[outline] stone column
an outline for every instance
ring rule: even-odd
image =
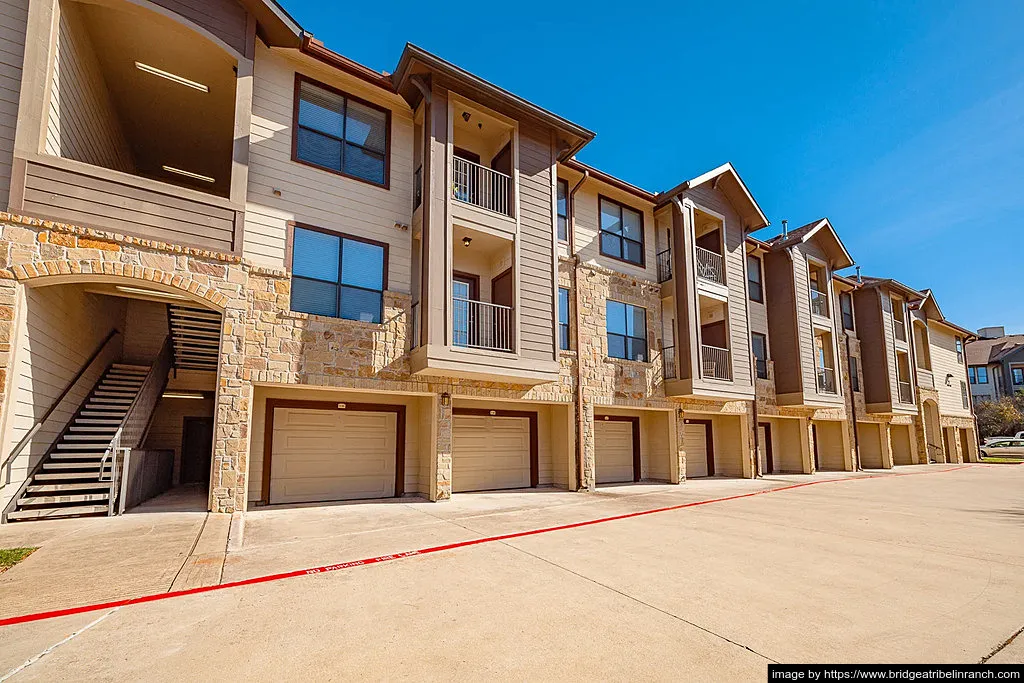
[[[230,301],[224,314],[221,353],[218,372],[218,385],[215,402],[215,437],[210,486],[210,508],[212,512],[229,513],[245,510],[247,505],[247,490],[249,439],[253,385],[244,375],[245,357],[245,299]]]
[[[815,444],[814,443],[813,428],[810,419],[803,417],[799,418],[801,430],[801,452],[803,469],[803,473],[808,474],[816,473],[813,456]]]
[[[449,398],[449,406],[442,405],[442,400],[439,396],[434,398],[436,425],[436,440],[435,447],[432,452],[432,466],[431,471],[435,473],[434,480],[430,482],[430,501],[436,501],[450,500],[452,492],[452,474],[453,428],[452,410]]]
[[[891,441],[891,424],[888,422],[880,424],[881,451],[882,467],[885,469],[890,469],[894,466]]]
[[[582,416],[583,426],[583,440],[581,449],[583,462],[583,479],[580,487],[592,491],[596,488],[595,428],[594,421],[594,409],[593,404],[590,400],[585,398],[583,404]]]
[[[672,464],[675,471],[670,471],[673,483],[681,484],[685,482],[686,478],[686,462],[685,439],[685,419],[679,415],[678,410],[673,413],[673,419],[675,427],[675,457]]]
[[[955,429],[953,443],[954,449],[953,458],[953,462],[957,464],[964,462],[963,453],[963,447],[961,443],[960,433],[960,429]]]
[[[856,467],[855,462],[855,453],[848,425],[849,420],[844,420],[842,424],[842,441],[844,457],[844,471],[855,471]]]

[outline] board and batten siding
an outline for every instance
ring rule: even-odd
[[[722,192],[711,187],[709,182],[683,192],[683,196],[690,199],[699,208],[708,209],[725,217],[724,254],[726,282],[729,294],[728,306],[730,333],[730,352],[733,369],[733,385],[739,387],[753,387],[750,356],[750,331],[746,305],[747,297],[746,268],[746,236],[740,216]]]
[[[86,293],[81,286],[26,287],[24,305],[19,305],[10,399],[4,419],[5,436],[2,453],[8,454],[50,407],[111,329],[123,329],[126,300]],[[10,473],[3,471],[4,480],[10,482],[2,491],[0,502],[5,505],[46,451],[99,379],[108,364],[117,360],[121,352],[121,340],[114,340],[107,346],[107,351],[80,380],[22,452],[10,465]]]
[[[929,324],[928,328],[930,351],[935,387],[939,395],[939,408],[942,415],[969,417],[971,413],[970,408],[964,408],[962,403],[961,382],[968,382],[965,365],[957,360],[955,334],[939,324]],[[950,386],[946,385],[946,375],[952,375]],[[972,389],[968,383],[968,393]]]
[[[130,148],[121,126],[95,53],[95,47],[83,22],[79,5],[75,2],[61,2],[58,9],[59,17],[47,120],[45,150],[48,154],[128,173],[135,173],[135,167]]]
[[[19,104],[29,0],[0,0],[0,208],[6,210],[8,206],[13,157],[14,144]]]
[[[520,353],[523,357],[548,361],[554,357],[554,322],[556,318],[554,291],[554,247],[553,206],[554,200],[552,174],[554,162],[550,140],[544,132],[524,125],[519,132],[519,241]]]
[[[395,224],[409,226],[412,221],[413,131],[412,114],[397,97],[339,72],[292,60],[258,43],[256,52],[247,196],[243,252],[245,257],[260,265],[284,269],[288,221],[293,221],[383,242],[389,245],[389,290],[410,293],[411,251],[411,231],[398,229]],[[296,71],[391,111],[389,188],[380,187],[292,161],[292,130]]]

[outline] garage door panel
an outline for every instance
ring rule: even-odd
[[[598,418],[595,422],[595,457],[597,484],[629,482],[634,481],[633,423],[621,421],[603,421]]]
[[[396,448],[397,444],[397,415],[390,412],[347,412],[305,409],[276,408],[275,413],[270,498],[270,503],[305,502],[390,497],[395,494]]]
[[[684,442],[686,457],[686,477],[699,477],[708,476],[707,457],[707,430],[710,428],[703,424],[685,424],[684,429]]]
[[[531,483],[530,458],[530,420],[526,417],[513,417],[456,415],[453,420],[453,435],[452,486],[454,492],[479,491],[529,487]]]

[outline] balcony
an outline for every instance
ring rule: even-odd
[[[894,319],[894,332],[896,339],[903,342],[907,342],[907,335],[906,326],[904,321],[898,319]]]
[[[705,345],[701,345],[702,375],[707,378],[730,381],[732,378],[730,356],[728,349],[715,346]]]
[[[672,263],[672,253],[671,248],[658,252],[656,257],[658,278],[658,283],[663,283],[671,280],[673,276]]]
[[[663,373],[665,379],[675,379],[677,375],[676,370],[676,364],[674,346],[667,346],[663,348],[662,356],[663,364]]]
[[[722,255],[700,246],[695,246],[695,261],[696,273],[699,278],[712,282],[723,285],[725,284],[724,270],[724,259]]]
[[[506,216],[511,216],[510,203],[511,179],[509,175],[488,168],[463,158],[453,157],[453,184],[452,197],[457,201],[468,204]]]
[[[811,309],[813,314],[821,317],[828,318],[829,316],[828,298],[826,293],[811,288]]]
[[[507,306],[457,297],[453,297],[452,304],[453,345],[465,348],[474,348],[494,351],[513,352],[512,315],[513,308]]]
[[[817,388],[820,393],[837,394],[837,389],[836,374],[834,368],[824,367],[819,367],[816,372],[817,378]]]
[[[905,404],[913,404],[914,402],[912,386],[910,382],[902,381],[898,381],[898,388],[899,402]]]

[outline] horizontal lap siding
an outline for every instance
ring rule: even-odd
[[[240,53],[245,54],[247,18],[244,8],[234,0],[152,0],[157,4],[183,17],[205,29]]]
[[[948,415],[970,416],[970,410],[963,407],[961,389],[961,382],[967,381],[965,367],[957,358],[954,334],[937,325],[929,325],[930,350],[935,387],[939,394],[939,406],[941,414]],[[951,386],[946,386],[945,379],[948,375],[952,375]],[[970,392],[970,384],[967,391]]]
[[[657,281],[655,221],[651,205],[631,195],[591,179],[582,185],[574,197],[574,229],[575,247],[582,260],[616,271],[652,281]],[[601,254],[599,237],[600,223],[599,194],[643,213],[645,253],[645,267],[633,264]],[[570,179],[568,181],[570,189],[579,181]]]
[[[6,209],[8,205],[13,153],[24,52],[25,35],[27,20],[28,0],[0,0],[0,208]]]
[[[135,171],[130,148],[121,127],[90,38],[83,22],[78,3],[68,2],[60,4],[59,26],[47,122],[45,149],[48,154],[129,173]]]
[[[553,253],[553,198],[551,170],[553,162],[550,143],[541,132],[525,127],[520,130],[519,153],[519,199],[521,242],[520,249],[520,294],[521,356],[549,361],[554,355],[553,327],[555,312],[554,308]]]
[[[245,256],[262,265],[284,269],[288,221],[294,221],[387,243],[389,247],[389,290],[410,292],[411,232],[396,229],[396,224],[409,225],[412,219],[412,163],[413,133],[412,114],[383,92],[338,72],[302,68],[303,73],[357,97],[391,109],[390,184],[386,189],[291,161],[295,71],[297,64],[258,45],[256,57],[244,245]],[[280,196],[274,196],[274,189],[280,190]]]
[[[37,162],[28,162],[24,207],[27,214],[163,241],[223,251],[233,251],[235,214],[232,210],[92,176],[47,166]]]
[[[114,328],[123,329],[125,300],[87,294],[78,285],[25,288],[26,303],[19,315],[12,390],[11,415],[5,417],[10,430],[4,453],[9,453],[53,403],[107,334]],[[103,362],[97,362],[96,367],[79,382],[11,466],[11,482],[3,491],[3,502],[7,501],[68,421],[105,369]],[[121,348],[115,342],[109,360],[115,360]]]

